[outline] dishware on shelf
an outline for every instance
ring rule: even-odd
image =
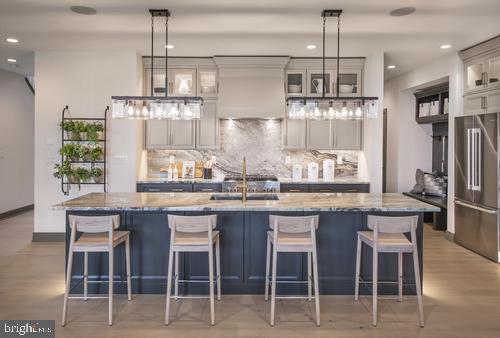
[[[323,79],[321,78],[316,78],[311,81],[311,82],[315,90],[315,93],[320,94],[324,93],[323,92]]]
[[[302,92],[302,85],[290,84],[288,86],[288,93],[294,94],[298,94]]]
[[[348,84],[340,84],[339,87],[339,92],[342,93],[353,93],[354,87],[354,85]]]

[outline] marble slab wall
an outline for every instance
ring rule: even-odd
[[[324,151],[320,150],[294,151],[281,149],[282,140],[281,135],[282,122],[278,120],[220,120],[220,149],[214,150],[149,150],[147,158],[148,164],[148,176],[152,178],[159,177],[160,168],[168,168],[170,155],[175,156],[175,162],[186,160],[205,162],[216,155],[216,162],[213,172],[214,178],[222,178],[227,174],[241,174],[243,157],[246,157],[248,174],[267,174],[285,178],[291,177],[292,166],[296,164],[302,164],[304,179],[307,174],[307,165],[310,161],[319,163],[320,177],[322,169],[322,160],[331,159],[335,161],[336,165],[335,176],[345,178],[356,178],[358,170],[358,151]],[[338,155],[342,156],[342,164],[337,164]],[[286,163],[286,156],[290,156],[290,163]]]

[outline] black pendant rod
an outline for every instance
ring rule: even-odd
[[[168,83],[168,22],[169,18],[170,17],[166,16],[165,21],[165,97],[168,97],[168,90],[169,92]]]
[[[151,15],[151,53],[150,60],[151,58],[150,73],[150,92],[152,97],[154,96],[153,91],[153,72],[154,68],[153,64],[154,60],[153,58],[154,48],[154,15]]]
[[[336,96],[339,97],[339,85],[340,85],[339,81],[340,77],[339,74],[340,70],[339,66],[340,56],[340,13],[338,13],[337,20],[337,67],[336,86]]]
[[[322,93],[322,97],[325,98],[326,87],[325,74],[325,46],[326,26],[326,16],[323,16],[323,32],[322,51],[323,55],[322,64],[323,72],[322,70],[323,85],[322,83],[323,88]]]

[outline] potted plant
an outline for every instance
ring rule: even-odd
[[[53,176],[59,179],[63,178],[67,178],[66,179],[68,183],[72,183],[76,182],[76,181],[73,175],[73,170],[69,162],[65,161],[61,164],[56,164],[54,167],[54,171]]]
[[[102,168],[98,167],[99,166],[95,166],[91,168],[90,173],[94,182],[97,183],[102,183],[104,178]]]
[[[104,151],[102,147],[98,146],[94,147],[89,149],[89,153],[90,161],[94,162],[99,161],[103,161],[104,159]]]
[[[79,140],[86,140],[87,138],[87,125],[85,122],[81,121],[76,121],[75,124],[75,133],[78,133],[79,135]]]
[[[79,156],[82,160],[83,161],[91,162],[92,160],[91,153],[91,149],[88,147],[84,145],[79,145],[79,150],[78,148]]]
[[[66,143],[59,151],[59,153],[64,157],[66,161],[78,161],[80,158],[80,146],[76,144],[70,143]]]
[[[98,122],[93,122],[95,123],[89,124],[87,126],[87,139],[90,141],[96,142],[102,139],[103,139],[103,134],[104,128],[102,123]]]
[[[90,170],[84,167],[77,167],[73,172],[74,177],[76,178],[79,190],[81,189],[81,183],[85,183],[89,181],[91,178]]]

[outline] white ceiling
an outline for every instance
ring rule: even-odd
[[[175,56],[256,55],[321,56],[321,34],[322,26],[321,11],[326,8],[340,8],[344,10],[342,17],[341,56],[363,56],[375,51],[384,50],[387,64],[397,64],[396,70],[386,70],[386,78],[400,74],[445,54],[451,53],[494,36],[500,34],[500,0],[338,0],[333,2],[329,0],[172,0],[168,1],[146,0],[74,0],[0,0],[0,67],[23,73],[33,73],[33,51],[55,49],[135,50],[144,55],[149,54],[150,18],[148,8],[168,8],[172,14],[169,27],[171,43],[175,45],[175,49],[168,51]],[[332,56],[336,54],[336,28],[335,19],[328,19],[327,24],[327,55]],[[392,9],[414,5],[418,10],[408,17],[392,17],[388,14]],[[70,5],[81,5],[93,7],[99,12],[93,16],[78,15],[69,10]],[[158,22],[156,41],[158,48],[155,53],[163,53],[163,22]],[[6,43],[4,38],[13,36],[19,39],[20,43],[14,46]],[[5,61],[10,56],[19,60],[17,69]],[[444,43],[453,45],[451,49],[442,50],[438,47]],[[310,51],[304,47],[309,44],[316,44],[318,48]]]

